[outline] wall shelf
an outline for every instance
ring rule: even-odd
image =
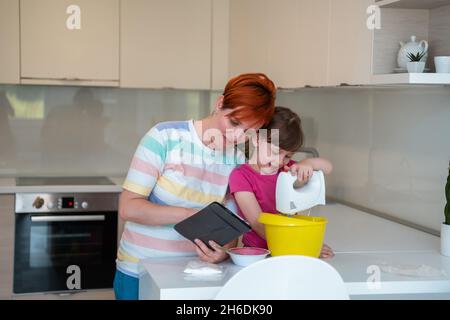
[[[371,85],[389,85],[393,84],[402,85],[450,85],[450,74],[435,74],[434,56],[450,55],[450,0],[383,0],[374,2],[381,7],[381,29],[374,30]],[[426,63],[431,72],[411,74],[393,72],[398,68],[397,55],[400,48],[400,41],[408,43],[413,35],[417,37],[417,41],[425,40],[429,43],[428,56]]]
[[[381,74],[372,76],[372,84],[415,84],[438,85],[450,85],[450,74],[440,73],[400,73],[398,74]]]
[[[375,2],[379,7],[384,8],[388,8],[411,9],[433,9],[441,7],[441,6],[450,5],[450,0],[379,0]]]

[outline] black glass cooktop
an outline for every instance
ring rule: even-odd
[[[16,177],[16,186],[46,186],[53,185],[51,186],[66,185],[113,185],[114,183],[106,177]]]

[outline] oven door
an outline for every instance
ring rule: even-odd
[[[71,291],[100,288],[111,288],[115,271],[115,262],[117,246],[117,212],[95,212],[83,213],[71,212],[72,213],[56,214],[16,213],[14,272],[14,293],[49,292]]]

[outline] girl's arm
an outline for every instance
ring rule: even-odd
[[[297,163],[291,165],[290,167],[287,166],[283,169],[290,171],[292,174],[297,176],[297,180],[294,187],[302,187],[306,183],[307,183],[313,174],[314,171],[321,170],[326,174],[330,174],[332,170],[332,166],[331,162],[323,158],[306,158]]]
[[[236,202],[240,209],[242,213],[245,217],[253,229],[261,238],[265,239],[265,234],[264,225],[257,221],[262,211],[260,206],[253,192],[241,191],[239,192],[235,192],[234,195]]]
[[[333,168],[331,162],[326,159],[322,158],[307,158],[299,162],[299,164],[308,165],[312,167],[314,171],[320,170],[324,171],[322,172],[326,174],[332,173],[331,172]]]
[[[139,194],[124,189],[119,198],[119,217],[124,220],[146,225],[153,225],[174,224],[179,222],[196,213],[199,209],[194,209],[170,206],[163,206],[155,204],[147,200],[147,198]]]

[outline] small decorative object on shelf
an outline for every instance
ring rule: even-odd
[[[429,46],[427,40],[422,40],[419,42],[416,41],[417,37],[413,35],[410,39],[410,42],[405,43],[401,41],[397,59],[398,67],[405,70],[407,69],[407,62],[411,60],[409,58],[407,53],[420,53],[424,52],[426,54],[422,57],[421,61],[426,62],[428,57],[428,48]]]
[[[441,226],[441,254],[445,256],[449,256],[450,258],[450,162],[449,165],[449,171],[446,186],[445,188],[446,204],[444,211],[445,216],[445,220],[443,224]]]
[[[436,69],[436,73],[450,73],[450,56],[436,56],[435,58],[434,56],[435,65]]]
[[[407,69],[409,73],[423,73],[423,72],[425,68],[425,61],[422,61],[426,54],[427,53],[423,51],[415,53],[411,52],[407,53],[407,57],[411,61],[407,62]]]

